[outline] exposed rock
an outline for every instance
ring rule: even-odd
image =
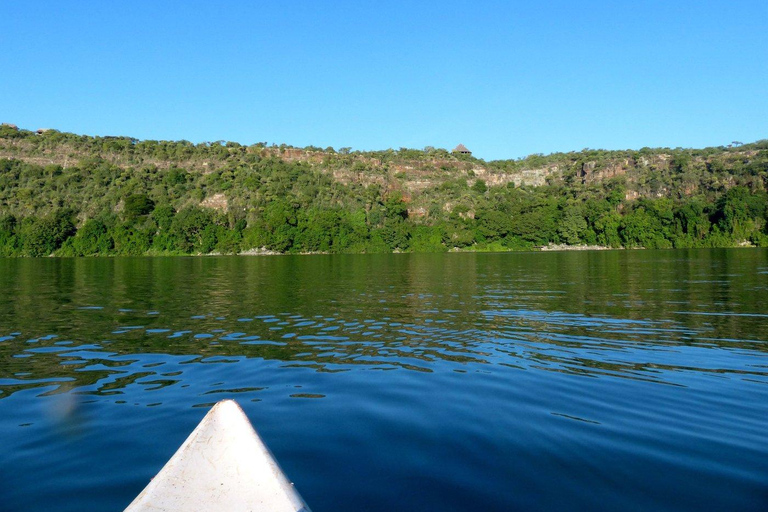
[[[541,186],[546,184],[546,178],[551,175],[556,174],[560,171],[557,166],[536,169],[528,169],[515,172],[505,172],[495,171],[480,167],[475,167],[471,169],[476,179],[482,179],[490,187],[506,185],[513,182],[516,187],[523,186]],[[467,179],[468,186],[474,183],[474,179]]]
[[[513,175],[513,181],[517,187],[522,186],[542,186],[546,184],[546,178],[551,175],[558,173],[558,169],[555,165],[554,167],[526,170],[521,171],[519,175]]]
[[[582,184],[590,184],[602,181],[626,174],[631,165],[629,158],[624,160],[611,163],[602,168],[598,169],[595,161],[584,162],[577,176],[581,179]]]
[[[541,247],[541,251],[591,251],[606,250],[610,250],[613,248],[609,247],[596,245],[578,245],[556,244],[549,244],[549,245]]]
[[[414,208],[408,208],[407,210],[409,219],[410,218],[422,218],[427,216],[428,212],[426,208],[422,207],[418,207]]]
[[[276,255],[283,254],[278,252],[270,250],[264,247],[260,248],[255,248],[240,252],[239,255]]]
[[[426,190],[435,186],[435,182],[433,180],[423,179],[418,180],[408,180],[403,182],[404,187],[409,190],[413,192],[418,192]]]
[[[221,193],[219,193],[212,196],[205,198],[200,204],[201,208],[202,207],[213,209],[218,211],[227,212],[228,210],[228,201],[225,195]]]
[[[307,152],[301,149],[296,149],[290,148],[292,149],[285,149],[282,153],[281,158],[287,161],[305,160],[307,156]]]
[[[584,162],[579,173],[579,177],[580,177],[583,184],[589,183],[591,175],[594,171],[596,166],[596,162],[591,161],[589,162]]]
[[[306,149],[271,146],[261,143],[250,146],[221,146],[215,156],[180,152],[178,157],[156,157],[150,152],[138,154],[111,151],[107,146],[101,151],[83,148],[65,141],[58,145],[42,144],[44,140],[12,136],[0,138],[0,158],[16,159],[39,165],[59,164],[68,167],[86,159],[99,159],[121,168],[154,167],[158,169],[179,168],[191,173],[216,173],[238,161],[240,155],[247,153],[266,159],[272,158],[305,164],[307,168],[326,174],[335,181],[344,185],[379,186],[385,194],[399,192],[417,217],[433,192],[448,181],[465,180],[470,187],[478,180],[484,181],[489,188],[509,185],[539,187],[555,182],[566,175],[590,186],[612,178],[625,176],[626,201],[643,197],[662,197],[671,193],[668,176],[673,155],[648,151],[617,153],[609,158],[573,154],[570,160],[561,161],[557,164],[517,162],[504,167],[464,158],[457,158],[445,152],[428,152],[413,158],[390,151],[382,159],[371,154],[325,151],[310,147]],[[761,152],[752,148],[729,152],[713,168],[708,155],[695,156],[686,172],[692,176],[675,174],[675,182],[671,188],[689,196],[699,193],[698,187],[718,189],[731,187],[746,180],[723,171],[722,165],[729,166],[738,159],[746,161]],[[203,199],[201,206],[221,211],[228,211],[227,199],[222,193]],[[768,181],[758,175],[749,186],[752,190],[764,190]],[[706,184],[695,176],[698,169],[707,169],[712,175]],[[538,168],[520,168],[526,165],[543,165]],[[446,204],[443,209],[450,211],[453,205]],[[4,127],[17,128],[9,123],[3,123]],[[584,163],[583,158],[595,158]],[[49,130],[39,129],[38,134]]]

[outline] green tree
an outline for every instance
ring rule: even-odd
[[[625,247],[664,248],[672,247],[671,241],[664,236],[668,230],[664,223],[667,219],[666,210],[662,208],[657,208],[654,203],[641,203],[623,218],[619,232]]]
[[[114,241],[108,232],[106,224],[101,219],[90,219],[78,230],[75,236],[68,239],[65,245],[68,249],[69,256],[82,256],[105,255],[111,253],[114,248]]]
[[[715,207],[714,220],[721,232],[732,237],[737,240],[747,239],[759,230],[762,225],[766,210],[765,194],[753,195],[744,187],[738,186],[730,189],[717,200]]]
[[[388,219],[397,219],[404,220],[408,218],[408,212],[407,207],[400,193],[395,193],[388,198],[385,203],[385,214]]]
[[[207,233],[205,229],[214,223],[213,215],[210,210],[204,209],[197,207],[191,207],[180,210],[173,218],[169,231],[170,245],[170,249],[184,253],[199,252],[209,252],[212,247],[215,246],[215,237],[212,241],[210,229]]]
[[[594,222],[594,231],[596,234],[596,242],[603,246],[617,248],[622,246],[622,239],[619,233],[622,222],[621,216],[617,213],[612,211],[608,211],[601,214]]]
[[[697,198],[695,198],[679,206],[674,210],[675,226],[674,233],[675,231],[674,242],[676,247],[695,247],[700,246],[711,230],[711,225],[705,204]]]
[[[441,226],[415,226],[413,230],[410,242],[410,249],[415,252],[427,253],[434,252],[445,252],[446,248],[442,243],[444,234]]]
[[[280,252],[286,252],[292,248],[297,232],[296,228],[297,224],[297,220],[296,211],[292,205],[282,201],[276,200],[267,205],[262,216],[261,223],[263,230],[267,235],[265,246],[269,249]]]
[[[144,215],[151,213],[155,207],[155,203],[145,194],[133,194],[125,198],[124,205],[124,215],[127,220],[132,220]]]
[[[17,219],[12,215],[6,215],[0,218],[0,256],[15,256],[18,252],[18,239],[16,235]]]
[[[28,256],[46,256],[55,252],[64,242],[68,238],[77,232],[72,218],[73,214],[72,210],[62,209],[41,218],[25,218],[21,225],[22,252]]]
[[[584,216],[583,210],[580,206],[570,205],[564,208],[561,220],[557,229],[560,240],[570,245],[576,245],[583,242],[588,228],[588,224]]]
[[[487,192],[488,188],[485,181],[480,179],[479,179],[474,182],[474,183],[471,189],[480,194],[483,194]]]

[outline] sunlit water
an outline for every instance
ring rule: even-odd
[[[0,509],[34,511],[122,510],[164,464],[213,403],[226,397],[238,400],[310,507],[317,511],[581,509],[586,510],[765,510],[768,506],[768,250],[733,250],[347,256],[0,260]]]

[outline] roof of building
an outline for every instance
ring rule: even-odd
[[[454,148],[453,152],[457,152],[464,153],[464,152],[468,153],[470,152],[463,144],[459,144]]]

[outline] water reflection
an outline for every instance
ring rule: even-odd
[[[193,386],[191,367],[272,360],[325,372],[398,369],[428,372],[497,365],[531,371],[553,371],[595,377],[618,377],[681,385],[681,371],[767,382],[768,330],[763,300],[768,297],[767,254],[765,250],[491,255],[334,256],[267,258],[165,258],[0,260],[0,398],[36,386],[46,395],[76,388],[77,393],[116,397],[137,386],[147,394],[170,386]],[[259,387],[226,388],[227,393],[258,394]],[[321,398],[322,394],[294,393],[289,396]],[[200,394],[224,392],[213,386]]]

